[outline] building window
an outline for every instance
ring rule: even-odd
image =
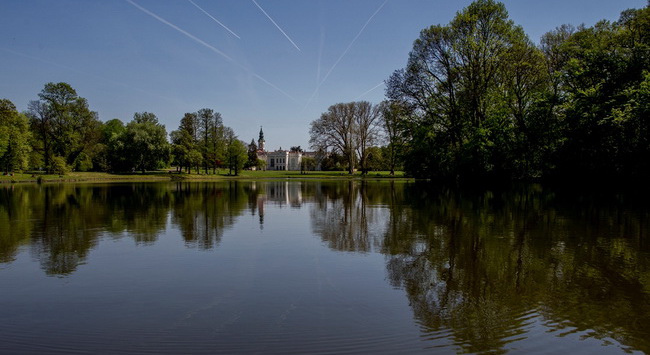
[[[275,160],[276,159],[272,158],[270,160],[270,166],[272,169],[275,165]]]

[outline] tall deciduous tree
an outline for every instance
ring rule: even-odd
[[[459,175],[475,177],[498,175],[513,168],[512,153],[516,144],[517,135],[515,121],[525,123],[524,115],[539,85],[542,57],[527,38],[522,29],[511,21],[503,4],[490,0],[477,0],[464,9],[446,26],[438,25],[424,29],[414,44],[406,68],[395,72],[387,82],[387,95],[389,99],[402,105],[410,112],[410,121],[403,126],[412,139],[407,150],[407,169],[414,175],[430,177],[455,177]]]
[[[559,71],[561,80],[559,86],[564,96],[557,112],[562,124],[563,139],[557,155],[557,171],[560,175],[639,178],[650,176],[650,131],[648,121],[648,80],[650,73],[650,5],[642,9],[624,11],[617,22],[602,21],[590,28],[583,27],[570,34],[559,46],[559,52],[565,59]]]
[[[215,144],[219,137],[217,135],[217,126],[221,124],[221,115],[213,110],[208,108],[202,108],[197,113],[198,131],[200,140],[199,144],[203,159],[203,164],[206,175],[210,167],[214,168],[214,163],[217,158],[217,144]]]
[[[248,151],[245,143],[238,139],[233,130],[228,127],[224,127],[224,136],[226,144],[226,153],[225,158],[229,171],[229,175],[239,175],[239,172],[243,169],[244,165],[248,159]]]
[[[102,141],[105,147],[106,163],[108,171],[125,171],[131,168],[129,163],[125,154],[124,139],[124,135],[126,131],[126,128],[124,124],[121,120],[116,118],[105,122],[102,128]]]
[[[39,159],[34,159],[43,162],[42,166],[39,163],[39,168],[41,167],[47,171],[51,171],[52,153],[51,128],[51,115],[45,104],[40,101],[30,101],[28,106],[29,110],[28,117],[29,115],[31,129],[35,136],[33,142],[32,147],[36,152],[40,153]]]
[[[31,148],[30,144],[31,134],[29,127],[28,120],[24,115],[19,113],[12,102],[6,99],[0,99],[0,167],[4,172],[8,172],[16,170],[22,170],[28,168],[29,155]]]
[[[327,112],[324,112],[319,119],[312,121],[310,128],[310,145],[316,150],[321,150],[326,151],[331,148],[344,156],[348,165],[348,172],[352,174],[356,163],[354,129],[354,117],[352,104],[339,103],[329,107]]]
[[[197,113],[185,113],[184,117],[181,120],[178,130],[171,132],[170,136],[172,145],[173,163],[176,164],[179,169],[185,168],[188,173],[190,172],[192,167],[198,167],[202,162],[202,156],[199,151],[199,123]]]
[[[362,173],[366,174],[368,170],[368,149],[374,146],[378,142],[380,129],[380,121],[381,113],[380,106],[373,105],[366,101],[354,102],[354,123],[356,143],[356,151],[359,159],[359,163]]]
[[[408,112],[406,107],[395,101],[383,101],[380,106],[381,112],[381,123],[384,133],[384,137],[386,144],[385,153],[383,156],[386,165],[390,171],[390,175],[394,175],[396,167],[398,164],[399,157],[406,141],[403,126],[408,119]]]
[[[42,151],[47,169],[53,155],[63,157],[67,165],[74,165],[82,154],[91,155],[92,148],[99,141],[101,124],[96,113],[89,109],[87,100],[78,96],[75,90],[67,83],[47,83],[39,95],[39,100],[29,104],[29,112],[33,127],[42,141]]]
[[[142,171],[159,168],[167,164],[169,159],[169,146],[165,126],[159,123],[157,118],[153,113],[145,112],[140,113],[135,113],[132,121],[127,124],[123,138],[125,154],[134,169]]]
[[[246,167],[257,167],[258,161],[257,163],[258,159],[257,151],[258,149],[254,139],[252,139],[250,144],[248,144],[248,150],[247,152],[248,156],[246,164]]]
[[[320,118],[312,122],[310,128],[310,143],[313,149],[326,151],[332,149],[344,156],[347,163],[348,172],[352,174],[357,163],[360,159],[362,171],[366,169],[366,149],[376,142],[378,135],[379,109],[368,102],[362,101],[360,102],[340,103],[330,106],[327,112],[323,113]]]

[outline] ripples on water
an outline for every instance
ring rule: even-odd
[[[461,191],[403,182],[261,182],[83,185],[0,186],[0,353],[255,353],[595,353],[650,352],[650,246],[647,234],[650,220],[643,195],[567,193],[530,185],[504,190]]]

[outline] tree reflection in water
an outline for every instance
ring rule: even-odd
[[[154,185],[142,184],[116,185],[108,186],[61,184],[63,185],[25,186],[18,188],[3,188],[0,203],[0,222],[7,221],[8,228],[0,228],[0,255],[5,259],[12,259],[20,245],[29,243],[33,256],[39,260],[47,275],[67,275],[75,271],[78,265],[84,262],[90,250],[95,247],[101,235],[105,233],[119,239],[125,231],[138,243],[155,243],[158,234],[165,228],[165,222],[169,207],[169,194]]]
[[[387,278],[393,287],[403,289],[426,338],[447,337],[463,352],[506,352],[520,339],[530,337],[532,328],[541,324],[550,332],[559,336],[573,333],[607,342],[611,338],[632,349],[650,352],[650,339],[645,335],[650,327],[650,273],[649,212],[641,197],[620,193],[580,193],[554,190],[535,185],[524,185],[506,189],[462,190],[416,183],[345,181],[288,182],[284,181],[253,182],[230,181],[217,183],[192,183],[152,184],[0,186],[0,263],[12,262],[21,248],[28,247],[48,275],[64,276],[73,273],[102,238],[133,238],[137,244],[153,244],[166,229],[168,221],[179,230],[186,247],[208,250],[217,247],[225,232],[247,211],[258,216],[261,229],[265,222],[265,206],[308,208],[313,233],[332,250],[359,253],[381,253],[385,255]]]
[[[194,247],[207,250],[216,247],[222,239],[224,229],[230,228],[234,224],[237,217],[248,207],[249,197],[255,197],[257,192],[248,186],[236,181],[225,183],[207,183],[199,184],[183,182],[178,182],[173,188],[173,202],[172,223],[179,227],[184,240],[187,246]]]
[[[633,349],[650,351],[646,333],[650,326],[650,264],[647,231],[649,227],[648,210],[627,202],[621,195],[603,199],[587,195],[553,192],[536,185],[528,185],[506,190],[464,191],[421,184],[364,184],[352,182],[321,187],[311,214],[315,233],[336,250],[365,252],[379,245],[385,255],[388,277],[392,285],[405,290],[415,315],[426,334],[433,338],[448,331],[461,352],[506,352],[510,343],[527,337],[527,332],[538,320],[561,337],[572,332],[599,339],[612,338]],[[389,213],[378,218],[373,206],[387,206]],[[383,229],[383,238],[374,237],[367,231]],[[370,204],[368,196],[375,196]]]

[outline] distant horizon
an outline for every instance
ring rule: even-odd
[[[260,126],[264,126],[267,152],[298,145],[309,151],[309,124],[335,103],[365,100],[376,104],[384,99],[384,82],[393,71],[404,67],[413,43],[421,30],[431,25],[446,24],[471,1],[450,2],[415,0],[404,2],[386,0],[342,1],[227,1],[211,2],[195,0],[175,2],[144,0],[130,0],[109,2],[69,0],[56,1],[30,0],[0,4],[5,19],[1,25],[0,58],[3,79],[0,83],[0,98],[10,99],[20,111],[25,111],[29,102],[36,99],[47,82],[66,82],[88,101],[90,109],[97,112],[102,122],[117,118],[126,123],[138,112],[153,112],[169,132],[176,130],[184,113],[210,108],[222,114],[224,124],[233,128],[239,139],[247,143],[257,138]],[[513,21],[522,27],[534,44],[545,33],[564,23],[591,26],[601,20],[615,21],[624,9],[645,7],[646,0],[604,1],[503,1]]]

